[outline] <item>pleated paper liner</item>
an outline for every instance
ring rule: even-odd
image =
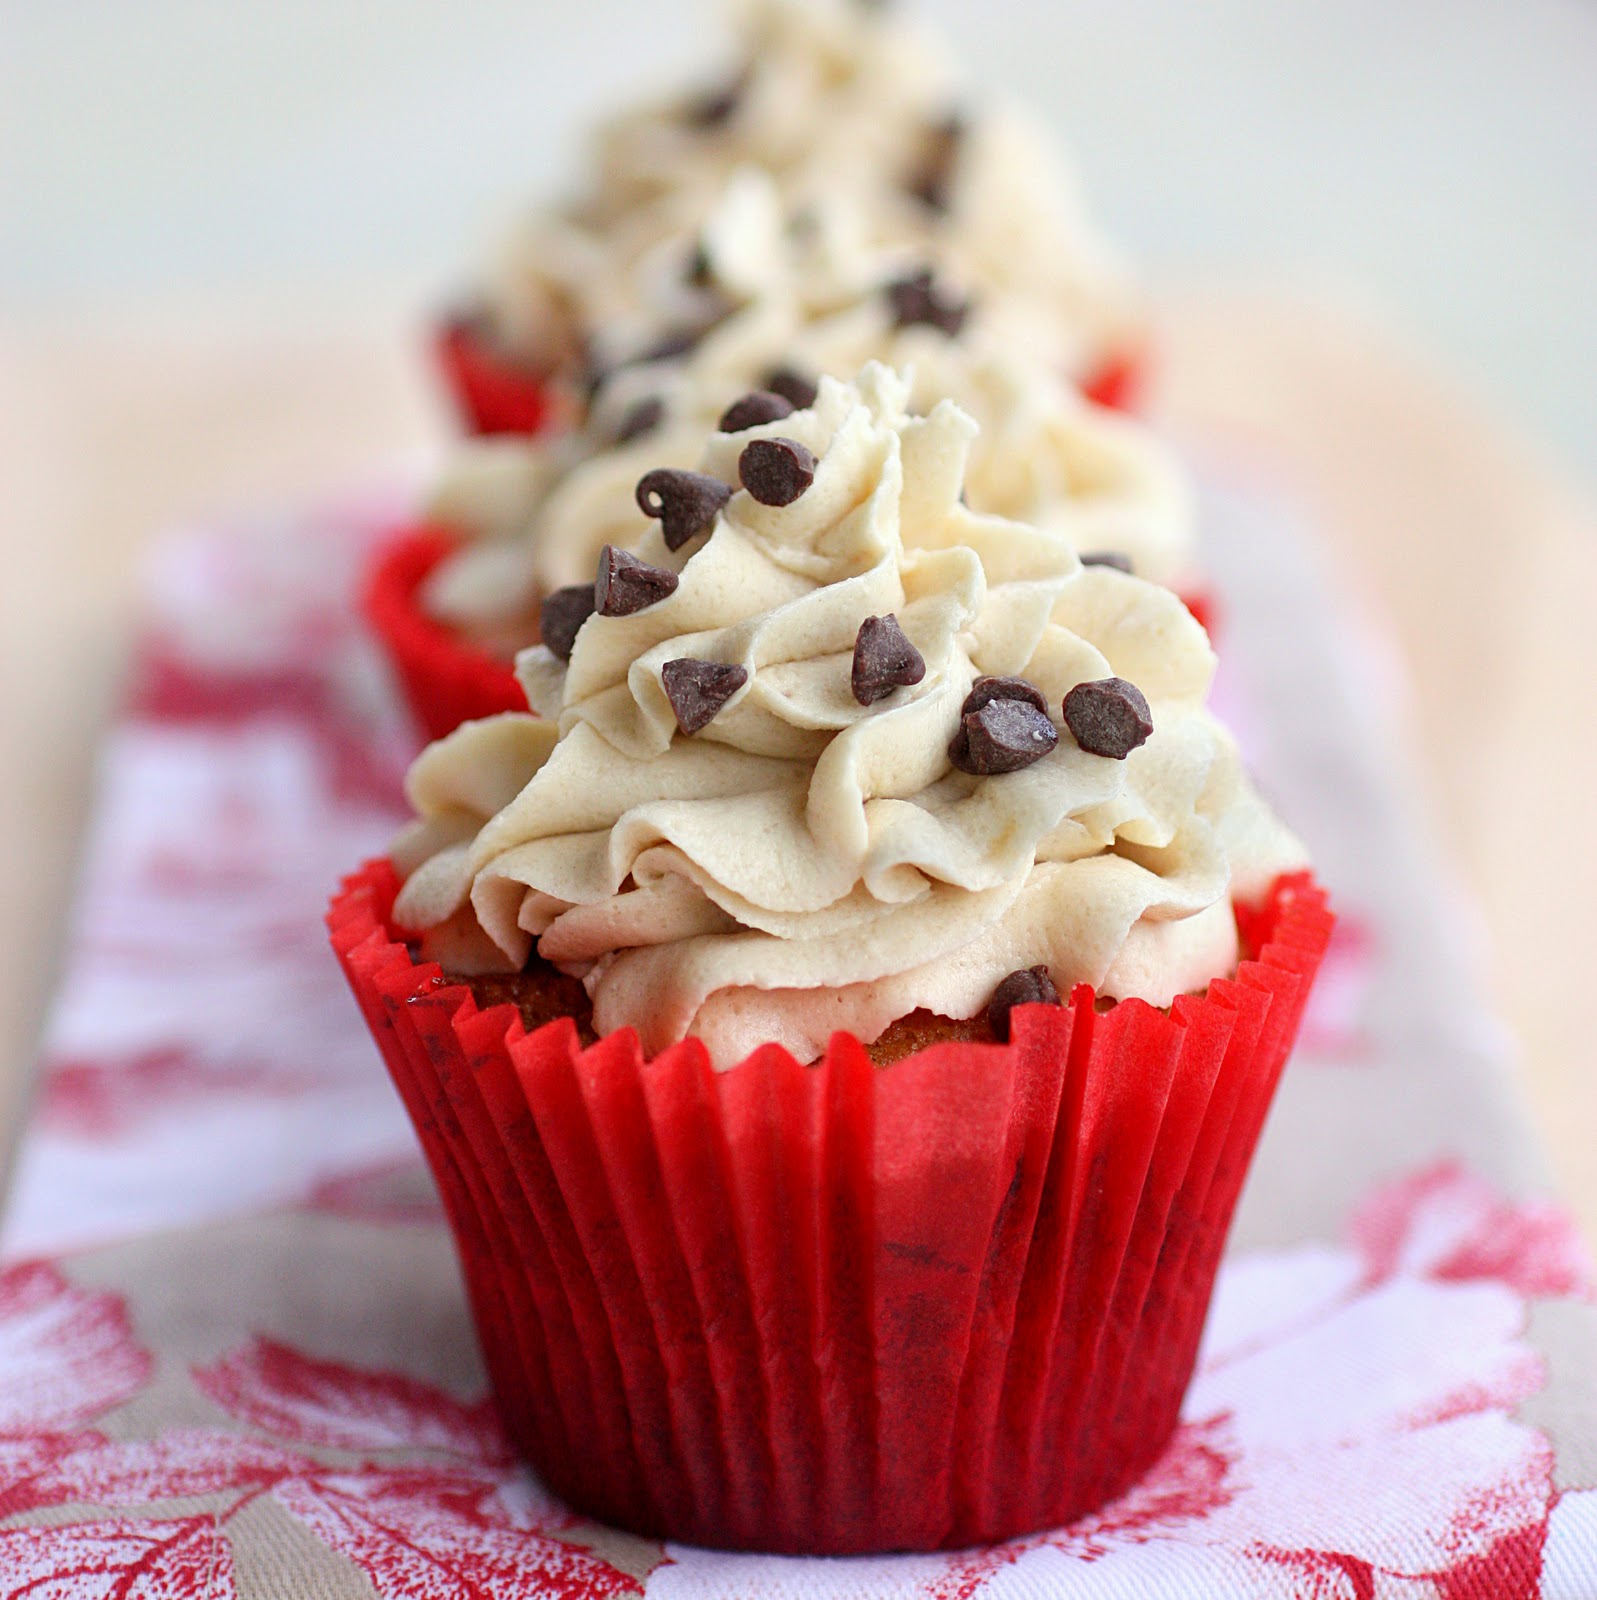
[[[348,879],[328,914],[333,943],[424,1145],[453,1225],[488,1368],[512,1435],[551,1487],[581,1512],[655,1538],[773,1551],[840,1553],[962,1546],[1063,1524],[1123,1492],[1159,1455],[1176,1423],[1232,1211],[1333,921],[1324,894],[1306,874],[1283,879],[1246,922],[1253,952],[1234,975],[1162,1011],[1136,1000],[1097,1009],[1087,988],[1063,1006],[1018,1009],[1011,1044],[943,1043],[881,1069],[844,1033],[810,1066],[769,1045],[718,1075],[695,1040],[644,1063],[630,1029],[583,1050],[567,1018],[527,1034],[512,1006],[479,1011],[468,990],[414,959],[387,923],[398,881],[385,861]]]
[[[551,388],[540,376],[501,354],[483,334],[477,319],[468,315],[447,320],[436,331],[434,347],[436,361],[466,432],[479,435],[538,433],[553,421],[559,408]]]
[[[1218,646],[1219,638],[1218,630],[1222,621],[1221,610],[1214,591],[1210,588],[1188,585],[1177,588],[1177,594],[1189,611],[1209,636],[1212,645]]]
[[[423,527],[402,532],[375,551],[361,602],[365,617],[380,640],[397,675],[412,715],[430,740],[444,736],[465,721],[509,710],[527,711],[527,702],[510,665],[426,613],[419,595],[427,577],[455,546],[456,540],[444,530]]]
[[[1149,347],[1140,344],[1125,346],[1107,353],[1096,366],[1079,379],[1077,386],[1086,398],[1098,404],[1127,413],[1138,413],[1146,401],[1151,382],[1151,361]]]

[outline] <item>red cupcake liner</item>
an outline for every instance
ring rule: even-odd
[[[1086,398],[1100,405],[1127,413],[1138,413],[1146,399],[1151,367],[1148,350],[1141,345],[1111,352],[1093,369],[1078,380],[1078,388]]]
[[[557,405],[553,392],[543,378],[501,355],[483,335],[478,322],[468,315],[450,320],[441,325],[435,337],[435,356],[464,426],[472,434],[536,434],[556,416]]]
[[[527,711],[527,701],[510,665],[430,616],[420,603],[420,591],[427,577],[459,542],[444,530],[423,527],[404,531],[377,549],[368,570],[362,601],[364,616],[380,640],[397,675],[412,714],[429,739],[440,738],[466,721],[510,710]]]
[[[1305,873],[1282,879],[1246,922],[1254,953],[1235,973],[1163,1011],[1134,1000],[1099,1010],[1085,987],[1064,1006],[1019,1008],[1009,1045],[945,1042],[882,1069],[845,1033],[811,1066],[770,1045],[719,1075],[691,1039],[645,1063],[631,1029],[582,1050],[568,1018],[527,1033],[509,1005],[479,1012],[468,990],[414,959],[388,923],[398,880],[386,861],[350,877],[328,913],[332,942],[424,1145],[452,1223],[489,1372],[511,1433],[551,1488],[583,1513],[651,1537],[739,1548],[828,1554],[963,1546],[1066,1523],[1121,1493],[1158,1457],[1176,1425],[1233,1208],[1333,922],[1324,894]]]
[[[1217,641],[1217,631],[1221,618],[1221,609],[1212,589],[1187,586],[1177,589],[1178,597],[1210,637],[1211,644]]]

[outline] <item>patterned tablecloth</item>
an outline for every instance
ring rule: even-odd
[[[339,875],[386,842],[411,737],[348,607],[361,552],[397,505],[376,501],[200,532],[169,545],[152,574],[149,621],[126,708],[104,747],[100,809],[0,1254],[0,1596],[469,1600],[485,1597],[979,1597],[1157,1600],[1206,1596],[1593,1600],[1597,1595],[1597,1310],[1588,1255],[1545,1181],[1513,1090],[1507,1042],[1477,999],[1468,909],[1450,899],[1407,807],[1398,749],[1401,686],[1338,610],[1290,505],[1235,476],[1205,491],[1207,551],[1224,597],[1221,697],[1267,789],[1308,839],[1343,921],[1250,1182],[1179,1435],[1143,1485],[1079,1525],[990,1550],[835,1562],[736,1556],[650,1543],[576,1520],[513,1463],[488,1402],[445,1229],[397,1102],[323,940],[320,911]]]

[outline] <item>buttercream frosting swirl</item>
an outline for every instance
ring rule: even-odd
[[[1064,537],[970,509],[959,498],[976,424],[951,401],[913,416],[904,378],[874,363],[851,385],[824,378],[814,407],[740,433],[711,436],[702,470],[733,486],[751,441],[785,437],[814,452],[814,482],[790,504],[772,506],[736,491],[709,531],[673,553],[657,529],[638,540],[636,555],[679,576],[669,596],[628,615],[590,617],[563,665],[543,647],[524,653],[518,668],[537,716],[512,714],[467,725],[420,756],[408,779],[419,820],[394,853],[407,878],[395,915],[449,966],[519,969],[532,950],[585,978],[599,1031],[635,1026],[649,1053],[692,1033],[724,1067],[767,1038],[812,1059],[837,1027],[868,1040],[920,1006],[957,1019],[978,1013],[1006,972],[1046,963],[1060,989],[1079,982],[1161,1003],[1232,968],[1237,953],[1232,898],[1257,892],[1302,854],[1250,788],[1232,741],[1203,705],[1214,662],[1204,633],[1172,593],[1112,568],[1082,565]],[[1152,710],[1153,735],[1123,761],[1085,752],[1068,733],[1024,770],[979,777],[954,767],[948,748],[978,678],[1016,675],[1037,686],[1054,715],[1074,686],[1116,676],[1137,684]],[[851,656],[862,622],[891,614],[925,662],[921,679],[865,706],[851,692]],[[663,669],[683,659],[741,666],[747,679],[701,732],[680,733]]]

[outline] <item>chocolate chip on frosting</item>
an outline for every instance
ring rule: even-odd
[[[713,280],[713,265],[707,248],[703,240],[699,239],[694,244],[684,271],[684,280],[688,285],[698,288],[708,288]]]
[[[664,468],[645,473],[636,486],[636,502],[647,517],[660,520],[666,546],[674,552],[709,528],[734,491],[730,486],[712,476],[690,471]]]
[[[942,293],[936,284],[931,269],[923,269],[916,273],[888,284],[885,290],[893,313],[895,326],[900,329],[923,324],[936,328],[951,338],[958,336],[969,314],[969,301]]]
[[[655,430],[663,419],[665,412],[664,402],[660,396],[650,395],[635,401],[622,415],[617,425],[613,441],[617,446],[629,443]]]
[[[984,676],[976,679],[961,708],[962,717],[976,712],[994,700],[1013,700],[1025,702],[1046,715],[1048,708],[1047,701],[1041,690],[1023,678],[1015,676]]]
[[[814,405],[818,391],[817,383],[810,377],[794,368],[786,366],[775,367],[768,375],[765,384],[766,391],[788,401],[794,409],[807,409]]]
[[[677,589],[680,580],[675,572],[648,564],[626,551],[606,543],[601,552],[594,591],[597,613],[606,617],[621,617],[634,614],[665,599]]]
[[[675,359],[692,351],[725,319],[732,307],[719,303],[701,318],[670,329],[653,343],[622,364],[628,366]]]
[[[788,417],[796,408],[794,402],[779,393],[768,390],[756,390],[746,394],[729,406],[719,419],[718,430],[723,433],[735,433]]]
[[[1010,1037],[1011,1012],[1019,1005],[1036,1003],[1059,1005],[1062,1000],[1046,966],[1038,965],[1027,969],[1019,969],[1006,976],[997,986],[987,1008],[987,1018],[995,1036],[1006,1043]]]
[[[920,164],[912,174],[906,186],[909,192],[930,210],[941,213],[949,209],[951,190],[960,148],[967,130],[967,121],[955,111],[932,125],[928,132],[925,153]]]
[[[1083,566],[1092,566],[1109,567],[1129,575],[1134,571],[1130,557],[1120,552],[1108,551],[1097,551],[1080,554],[1079,559]]]
[[[719,300],[695,320],[670,328],[650,345],[636,352],[613,359],[606,359],[591,340],[587,341],[581,357],[581,384],[586,405],[592,407],[606,384],[617,372],[658,361],[673,360],[690,352],[735,309],[730,303]]]
[[[745,446],[739,457],[739,475],[743,486],[757,502],[767,506],[778,507],[793,503],[810,487],[815,477],[816,457],[804,444],[792,439],[778,437],[756,440]]]
[[[665,663],[661,670],[662,684],[681,731],[687,735],[695,734],[710,723],[725,705],[748,680],[748,673],[744,666],[692,658],[678,658]]]
[[[719,127],[728,121],[738,108],[746,88],[746,73],[740,73],[721,85],[708,89],[695,96],[685,107],[685,118],[689,125],[702,130],[709,130]]]
[[[589,411],[593,408],[603,387],[616,370],[615,366],[604,358],[592,339],[584,340],[577,364],[578,368],[577,381],[580,388],[584,405]]]
[[[596,609],[595,586],[591,584],[579,584],[556,589],[543,600],[540,610],[540,636],[543,644],[561,661],[569,661],[576,637],[583,624]]]
[[[925,677],[925,659],[904,633],[894,614],[867,617],[860,625],[854,647],[851,672],[851,687],[854,698],[862,705],[871,705],[890,694],[897,688],[916,684]]]
[[[1132,683],[1117,677],[1077,684],[1065,697],[1063,704],[1064,719],[1080,748],[1088,753],[1120,760],[1146,741],[1153,731],[1150,709],[1144,696]]]
[[[973,776],[999,775],[1021,770],[1047,755],[1057,744],[1058,732],[1050,718],[1025,699],[997,698],[962,716],[960,727],[949,747],[949,759],[956,768]]]

